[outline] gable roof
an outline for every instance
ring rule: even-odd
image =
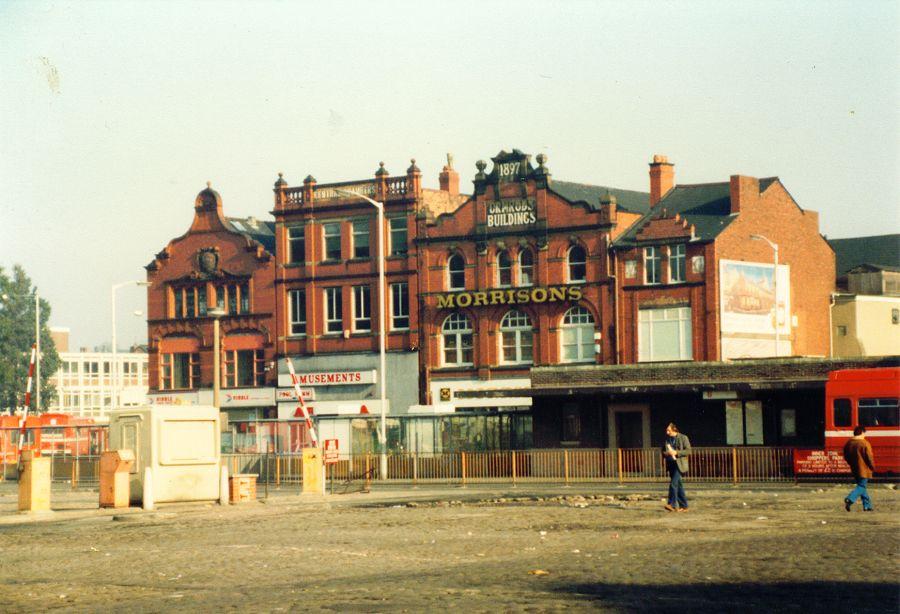
[[[591,210],[599,210],[600,198],[608,193],[616,198],[617,208],[633,213],[642,214],[648,212],[650,208],[649,201],[649,193],[604,186],[554,180],[549,185],[549,190],[565,199],[571,203],[584,203],[589,206]]]
[[[875,236],[838,239],[828,239],[827,241],[835,253],[837,276],[842,276],[852,269],[864,264],[886,267],[900,267],[900,234],[888,234]]]
[[[664,217],[672,217],[676,214],[693,226],[695,239],[701,241],[712,241],[738,216],[731,214],[730,181],[714,183],[678,185],[668,192],[659,203],[647,212],[614,242],[613,247],[626,247],[635,245],[638,241],[637,236],[644,227],[652,221]],[[761,194],[774,183],[779,181],[777,177],[759,178],[759,190]]]
[[[274,222],[262,221],[256,219],[252,217],[244,218],[236,218],[228,217],[226,220],[231,229],[251,239],[260,243],[269,252],[274,255],[275,251],[275,239],[274,230],[275,226]]]

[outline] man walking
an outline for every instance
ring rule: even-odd
[[[662,447],[662,452],[666,465],[666,469],[670,476],[670,483],[668,493],[668,501],[664,508],[668,511],[688,512],[688,503],[683,486],[682,476],[689,471],[688,457],[691,452],[691,446],[688,437],[680,433],[675,423],[669,423],[666,429],[666,439]]]
[[[854,436],[846,443],[843,449],[843,455],[852,472],[856,486],[849,494],[844,501],[846,511],[850,511],[857,498],[861,498],[864,511],[874,511],[867,490],[867,480],[872,477],[875,468],[873,452],[871,445],[866,439],[866,429],[862,426],[856,426],[853,432]]]

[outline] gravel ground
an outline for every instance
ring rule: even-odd
[[[0,499],[0,581],[0,611],[15,612],[56,609],[76,611],[213,611],[233,609],[261,611],[430,611],[449,608],[475,612],[560,610],[653,611],[828,611],[897,612],[900,604],[900,493],[881,487],[872,489],[876,513],[844,512],[841,501],[848,487],[755,490],[695,489],[690,512],[675,514],[662,510],[662,486],[645,486],[604,493],[573,487],[562,499],[552,492],[446,491],[433,493],[413,491],[334,497],[331,504],[284,496],[238,506],[180,506],[113,517],[111,512],[57,512],[52,521],[21,523],[9,509],[14,499]]]

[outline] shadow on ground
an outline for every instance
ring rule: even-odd
[[[673,584],[642,585],[638,584],[584,583],[557,585],[550,590],[589,600],[593,607],[648,612],[675,612],[698,611],[711,612],[772,611],[825,612],[855,612],[866,613],[897,612],[900,601],[900,583],[815,582],[737,583],[677,584],[678,568],[673,566],[671,578]]]

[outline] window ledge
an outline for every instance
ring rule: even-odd
[[[374,259],[370,256],[365,256],[367,257],[354,257],[346,261],[348,263],[352,263],[369,262],[373,260]]]

